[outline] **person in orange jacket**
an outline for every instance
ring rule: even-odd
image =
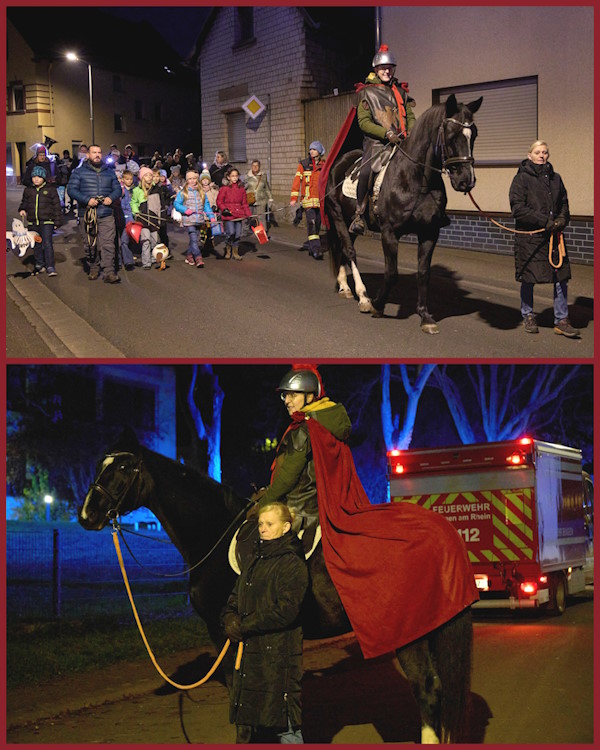
[[[312,141],[309,147],[309,154],[307,158],[300,161],[292,184],[290,205],[295,206],[300,198],[302,207],[305,211],[308,238],[309,252],[314,259],[319,260],[323,259],[319,233],[321,221],[318,185],[320,173],[325,161],[323,157],[325,149],[320,141]]]

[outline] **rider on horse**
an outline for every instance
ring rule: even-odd
[[[357,84],[356,88],[360,95],[357,117],[359,127],[364,134],[362,163],[358,180],[356,213],[348,230],[355,234],[364,234],[365,225],[362,217],[366,208],[371,174],[381,171],[383,156],[382,152],[389,143],[398,144],[407,136],[415,121],[413,109],[414,100],[408,96],[408,83],[399,83],[394,76],[397,60],[386,45],[382,45],[372,60],[373,71],[367,76],[364,84]]]
[[[313,455],[306,419],[295,420],[285,433],[280,442],[272,468],[272,478],[270,486],[255,493],[254,499],[259,500],[259,506],[276,501],[282,501],[296,512],[294,527],[296,531],[316,524],[318,519],[317,491]],[[309,369],[293,369],[282,378],[277,389],[291,417],[309,414],[340,440],[347,440],[351,430],[351,422],[343,405],[332,401],[326,397],[322,382],[318,371]]]

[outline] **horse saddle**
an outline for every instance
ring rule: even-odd
[[[346,173],[342,186],[342,192],[345,196],[356,200],[357,194],[358,178],[362,161],[362,157],[352,165]],[[382,182],[389,163],[389,157],[375,174],[375,179],[373,183],[373,171],[370,178],[369,191],[373,201],[373,210],[376,214],[376,206]]]
[[[235,573],[239,575],[241,571],[252,559],[254,555],[254,544],[259,538],[257,519],[245,520],[232,539],[228,551],[228,561]],[[312,519],[298,532],[298,536],[301,540],[306,561],[310,558],[321,539],[321,528],[317,518]]]

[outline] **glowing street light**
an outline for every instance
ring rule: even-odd
[[[46,506],[46,522],[50,523],[50,514],[51,506],[53,502],[53,498],[50,494],[46,494],[43,499]]]
[[[75,62],[82,62],[88,66],[88,77],[89,99],[90,113],[91,135],[91,144],[89,145],[95,144],[94,123],[93,103],[92,82],[92,67],[90,63],[87,63],[72,52],[69,52],[65,54],[68,61]]]

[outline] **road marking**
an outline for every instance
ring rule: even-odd
[[[16,291],[16,297],[8,291],[12,299],[17,305],[28,321],[41,336],[47,345],[57,357],[95,358],[126,358],[125,354],[118,349],[96,331],[83,319],[64,303],[40,281],[32,278],[20,279],[9,276],[8,280]],[[55,337],[45,336],[46,329],[50,329]],[[58,338],[58,342],[52,339]]]

